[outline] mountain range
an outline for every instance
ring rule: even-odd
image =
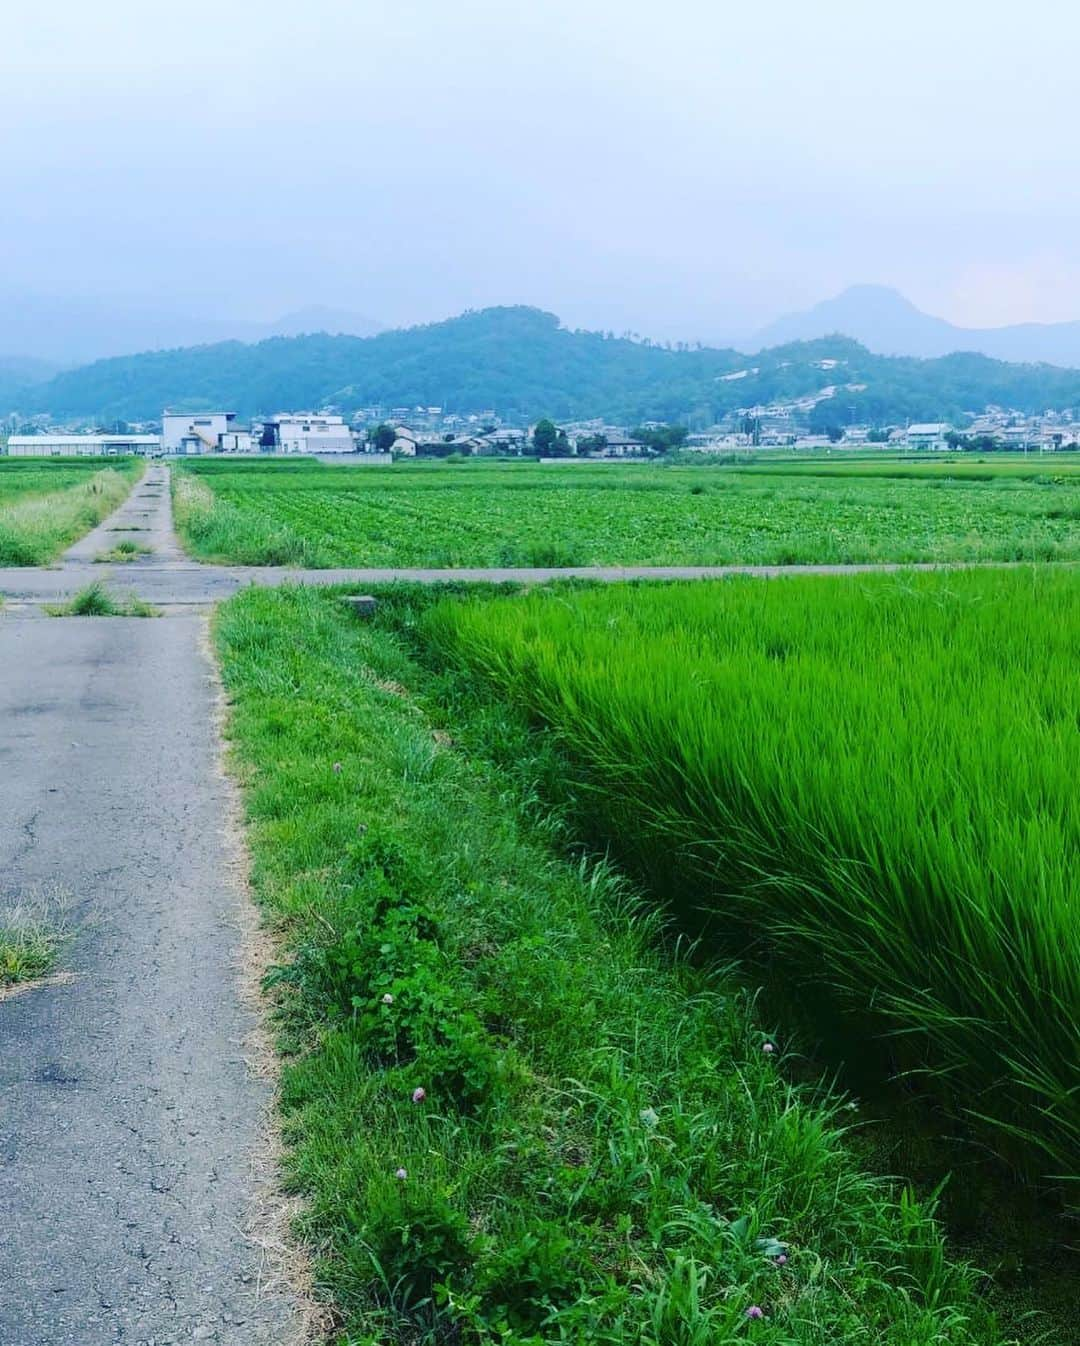
[[[782,317],[762,328],[746,343],[749,350],[759,350],[798,340],[808,340],[839,334],[855,339],[876,354],[934,358],[957,352],[976,352],[1002,360],[1025,363],[1038,362],[1080,369],[1080,321],[1049,323],[1028,323],[992,328],[964,328],[921,311],[895,289],[876,285],[855,285],[805,311]]]
[[[514,423],[547,415],[560,419],[604,418],[624,425],[647,419],[707,425],[744,409],[779,403],[796,404],[816,429],[855,424],[894,425],[923,420],[955,420],[993,404],[1026,412],[1080,407],[1080,371],[1043,364],[1014,364],[971,353],[928,359],[878,355],[847,336],[786,343],[749,356],[734,349],[671,347],[563,327],[556,315],[524,306],[473,311],[438,323],[384,332],[368,338],[325,334],[273,338],[252,344],[236,341],[108,358],[11,390],[0,406],[24,416],[43,412],[58,420],[151,420],[167,406],[185,410],[230,409],[244,417],[281,410],[335,406],[346,413],[373,405],[389,408],[437,405],[458,413],[494,412]]]

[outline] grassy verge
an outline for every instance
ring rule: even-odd
[[[282,1094],[290,1183],[310,1198],[301,1233],[317,1247],[321,1281],[340,1311],[342,1343],[593,1343],[692,1346],[749,1340],[787,1346],[873,1342],[907,1346],[1000,1342],[1001,1334],[974,1294],[971,1274],[950,1261],[927,1204],[861,1172],[849,1149],[842,1105],[785,1082],[784,1047],[768,1012],[726,972],[703,970],[606,868],[564,860],[556,824],[538,817],[518,777],[455,745],[423,710],[439,679],[419,669],[394,629],[356,623],[327,592],[250,589],[220,608],[214,627],[231,708],[234,761],[246,788],[256,892],[282,943],[281,965],[272,976],[286,1065]],[[471,740],[496,746],[518,731],[495,711],[460,702],[455,717]]]
[[[187,550],[200,560],[240,565],[292,565],[304,567],[327,566],[331,563],[315,544],[294,532],[287,524],[276,522],[255,511],[243,511],[235,505],[217,498],[205,481],[180,466],[172,472],[173,511],[175,527]]]
[[[0,506],[0,566],[36,566],[46,564],[98,524],[122,503],[146,466],[142,461],[133,459],[93,472],[87,479],[61,489],[6,499]]]

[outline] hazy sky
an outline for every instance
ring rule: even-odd
[[[924,309],[969,325],[1080,317],[1079,13],[1059,0],[916,0],[884,5],[865,0],[789,0],[733,5],[713,0],[327,0],[192,0],[166,5],[147,0],[10,0],[0,18],[0,123],[3,127],[0,288],[142,300],[202,313],[264,318],[314,302],[358,310],[395,325],[494,303],[534,302],[573,324],[684,338],[732,335],[861,280],[896,285]]]

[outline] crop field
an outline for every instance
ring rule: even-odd
[[[1046,484],[1063,483],[1080,478],[1080,455],[1069,452],[1050,455],[1026,454],[1014,452],[991,457],[962,454],[902,456],[842,454],[835,457],[771,457],[763,455],[732,465],[736,471],[748,474],[864,478],[976,481],[996,481],[1021,480]]]
[[[549,725],[582,775],[578,813],[646,885],[728,947],[752,948],[798,989],[800,1006],[841,1049],[915,1082],[964,1133],[1080,1206],[1080,807],[1075,781],[1080,752],[1080,575],[1027,566],[1019,570],[811,578],[537,592],[501,601],[448,599],[425,615],[420,629],[435,652]]]
[[[375,621],[357,622],[332,591],[248,588],[220,608],[213,625],[229,701],[232,754],[245,787],[255,889],[279,952],[268,982],[285,1063],[280,1092],[288,1185],[306,1198],[297,1228],[316,1255],[316,1282],[332,1302],[341,1343],[700,1346],[751,1341],[771,1346],[999,1346],[1020,1341],[987,1302],[975,1273],[951,1250],[923,1195],[865,1172],[850,1141],[850,1111],[821,1086],[799,1087],[776,1012],[726,969],[704,965],[667,931],[658,911],[609,866],[570,854],[557,816],[537,813],[532,782],[550,770],[543,744],[506,700],[470,699],[478,678],[451,679],[416,656],[417,618],[438,603],[434,626],[473,648],[483,631],[540,631],[548,612],[573,603],[564,592],[543,605],[489,596],[487,610],[403,586],[383,592]],[[1023,1341],[1040,1341],[1040,1322],[1024,1319]]]
[[[0,458],[0,566],[34,566],[48,563],[120,505],[144,468],[139,460],[89,459],[47,461]]]
[[[312,462],[209,462],[186,465],[174,475],[177,525],[189,550],[201,559],[251,564],[390,567],[775,564],[1080,559],[1080,465],[1074,460],[1025,462],[1015,458],[988,463],[780,461],[692,466],[501,463],[399,463],[390,468],[338,467]]]

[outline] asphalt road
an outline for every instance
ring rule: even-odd
[[[113,618],[34,621],[0,616],[0,905],[39,892],[68,894],[75,936],[63,963],[76,975],[70,984],[41,987],[0,1002],[0,1345],[5,1346],[103,1346],[107,1343],[282,1342],[292,1339],[293,1307],[282,1291],[260,1295],[260,1257],[243,1233],[253,1187],[250,1170],[270,1092],[246,1070],[242,1042],[252,1023],[240,1000],[236,970],[238,896],[227,880],[224,787],[217,774],[209,671],[200,649],[200,616],[164,621]]]

